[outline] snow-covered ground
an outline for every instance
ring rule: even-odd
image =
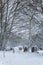
[[[22,52],[17,52],[13,53],[12,51],[7,52],[9,51],[5,52],[5,57],[3,57],[3,53],[4,52],[0,51],[0,65],[43,65],[43,55],[41,55],[38,53],[34,53],[24,52],[26,53]]]

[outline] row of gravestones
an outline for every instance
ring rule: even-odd
[[[30,50],[31,48],[31,52],[36,52],[40,49],[41,50],[43,50],[42,48],[35,47],[31,47]],[[29,51],[29,49],[28,47],[24,47],[23,50],[23,52],[25,52]],[[20,50],[22,50],[21,46],[19,49]]]
[[[30,50],[28,49],[30,48],[26,47],[21,48],[23,47],[19,47],[19,49],[21,52],[23,48],[23,52],[26,52]],[[31,52],[37,52],[38,50],[38,48],[36,47],[31,47]],[[12,48],[5,50],[8,51],[13,51],[14,54],[15,50],[12,46]],[[42,50],[42,48],[39,49]]]

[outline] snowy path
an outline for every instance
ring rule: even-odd
[[[36,53],[37,54],[33,53],[18,53],[6,52],[5,55],[6,55],[4,59],[3,57],[3,53],[1,51],[0,53],[0,65],[43,65],[43,56],[40,55]]]

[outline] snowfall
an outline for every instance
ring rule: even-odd
[[[0,65],[43,65],[43,53],[39,52],[41,53],[38,53],[34,52],[36,53],[28,52],[24,52],[16,51],[14,54],[13,51],[5,51],[5,58],[3,55],[4,52],[2,51],[0,51]]]

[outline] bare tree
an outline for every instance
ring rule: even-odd
[[[2,7],[1,7],[2,9],[1,9],[1,43],[0,43],[1,49],[3,49],[4,51],[7,42],[7,37],[9,35],[10,37],[11,31],[13,26],[14,20],[15,19],[16,11],[17,11],[18,6],[20,4],[20,1],[19,0],[17,0],[16,4],[17,4],[14,10],[14,15],[13,15],[13,19],[12,22],[8,25],[9,21],[8,21],[8,6],[10,5],[8,3],[9,3],[9,0],[6,0],[6,3],[5,3],[2,5],[2,1],[1,1],[1,5]],[[3,18],[4,16],[2,17],[3,14],[5,12],[7,13],[5,14],[5,19],[3,20]],[[10,25],[10,29],[8,29],[8,26]],[[13,8],[15,4],[15,1],[13,5]],[[5,8],[7,9],[4,11]],[[3,11],[3,13],[2,12]]]

